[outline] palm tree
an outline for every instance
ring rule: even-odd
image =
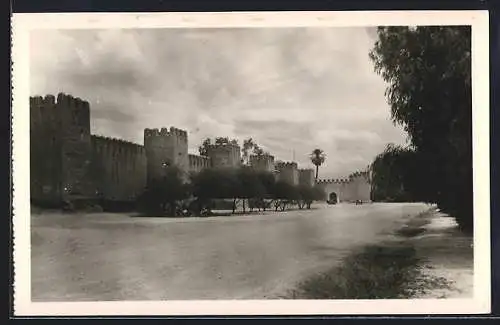
[[[310,157],[311,161],[316,167],[316,173],[315,178],[317,182],[318,176],[319,165],[320,167],[324,162],[326,158],[326,156],[322,149],[314,149],[311,154]]]

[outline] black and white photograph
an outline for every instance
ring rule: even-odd
[[[19,17],[14,35],[14,227],[17,309],[22,313],[78,314],[79,305],[83,314],[192,313],[211,314],[203,302],[216,305],[214,313],[252,314],[249,303],[255,303],[255,313],[363,313],[365,303],[369,313],[474,313],[490,311],[489,262],[488,16],[482,12],[391,15],[335,13],[288,13],[222,14],[232,19],[206,14],[122,15],[45,15]],[[165,307],[150,310],[151,302]]]

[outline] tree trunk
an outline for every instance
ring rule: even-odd
[[[315,179],[317,182],[318,176],[319,165],[316,165]]]

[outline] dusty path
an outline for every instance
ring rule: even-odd
[[[260,215],[184,219],[134,218],[116,214],[67,215],[47,214],[32,216],[32,301],[153,300],[204,299],[253,299],[276,298],[305,277],[329,268],[343,256],[359,246],[382,240],[412,216],[429,209],[425,204],[370,204],[358,206],[341,204],[336,206],[322,205],[313,210],[293,211]]]

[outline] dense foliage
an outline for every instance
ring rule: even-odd
[[[374,183],[380,193],[395,190],[389,188],[399,181],[405,188],[399,195],[407,198],[437,203],[442,210],[454,216],[462,227],[467,230],[472,230],[472,125],[471,121],[472,109],[471,80],[471,29],[467,26],[434,27],[378,27],[378,39],[370,55],[376,70],[388,84],[386,95],[391,108],[392,122],[402,125],[408,134],[410,150],[387,150],[375,160],[374,168],[379,174]],[[381,170],[390,171],[389,166],[381,167],[382,161],[394,165],[403,174],[395,176],[398,172],[392,171],[385,177],[397,177],[391,181],[384,180],[389,187],[383,190],[384,185],[379,183]],[[415,174],[410,179],[418,184],[407,184],[408,179],[404,174],[411,174],[410,169]]]
[[[212,138],[205,138],[202,143],[198,148],[199,154],[202,156],[208,156],[208,148],[212,145],[238,145],[238,141],[235,139],[231,139],[228,137],[216,137],[212,143]]]
[[[138,201],[140,209],[145,212],[148,213],[162,214],[166,212],[171,215],[175,216],[178,212],[179,202],[189,197],[190,193],[189,185],[185,184],[182,178],[182,173],[175,165],[170,167],[166,167],[163,176],[157,179],[152,181],[139,198]]]
[[[231,207],[233,214],[237,209],[237,204],[241,203],[243,211],[265,210],[274,206],[275,210],[284,210],[288,207],[293,206],[310,209],[313,202],[325,199],[322,190],[316,187],[300,186],[294,186],[282,181],[276,182],[273,174],[269,172],[258,171],[246,166],[238,168],[219,168],[205,169],[198,173],[192,175],[189,184],[185,183],[181,173],[173,167],[166,170],[165,176],[153,182],[151,186],[146,189],[141,198],[141,205],[147,207],[146,211],[161,215],[163,214],[173,216],[181,214],[189,214],[200,215],[204,212],[209,213],[216,207],[216,203],[232,202]]]

